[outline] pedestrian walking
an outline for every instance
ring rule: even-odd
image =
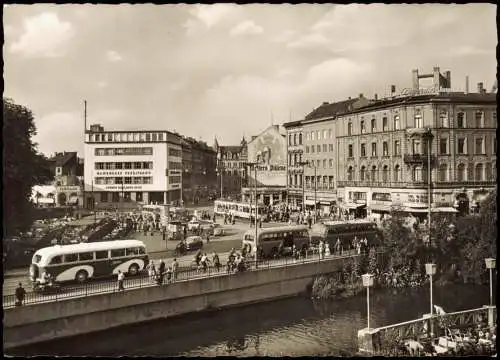
[[[154,281],[156,276],[156,268],[154,262],[155,261],[151,261],[148,265],[147,267],[148,271],[148,275],[149,275],[151,281]]]
[[[208,232],[207,231],[206,238],[207,243],[208,245],[210,241],[210,237]]]
[[[118,277],[117,275],[118,283],[118,291],[124,291],[124,273],[119,270],[118,271]]]
[[[171,282],[172,278],[173,271],[172,271],[171,267],[168,267],[166,271],[167,284]]]
[[[178,271],[179,267],[179,263],[178,263],[176,258],[174,258],[173,261],[172,266],[172,270],[173,280],[175,281],[177,278]]]
[[[163,278],[165,274],[165,270],[166,266],[162,258],[160,261],[158,272],[158,285],[159,285],[163,284]]]
[[[221,265],[219,257],[217,253],[215,252],[214,252],[212,257],[212,261],[215,268],[217,272],[220,271]]]
[[[19,306],[23,305],[24,300],[26,293],[25,289],[23,288],[22,283],[19,283],[19,285],[16,289],[15,291],[15,295],[16,299],[15,306]]]

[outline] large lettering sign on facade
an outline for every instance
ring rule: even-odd
[[[257,167],[257,184],[260,186],[286,186],[286,138],[279,132],[279,128],[276,124],[267,129],[256,138],[248,143],[248,161],[254,163],[260,163]],[[249,185],[254,184],[255,178],[255,173],[253,167],[249,172]]]

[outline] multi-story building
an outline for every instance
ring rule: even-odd
[[[83,165],[77,156],[77,152],[60,152],[62,153],[57,153],[51,158],[49,160],[51,166],[51,170],[54,174],[54,182],[56,193],[55,199],[57,206],[76,205],[83,204],[83,189],[81,179],[83,172]]]
[[[242,193],[243,201],[247,202],[255,200],[255,192],[257,195],[258,201],[266,205],[273,205],[278,202],[282,202],[286,200],[286,188],[287,176],[286,172],[287,162],[287,147],[286,132],[278,125],[272,125],[256,136],[253,136],[248,143],[248,163],[256,164],[256,168],[247,164],[247,186],[242,188]]]
[[[304,189],[302,182],[303,178],[302,174],[303,170],[303,154],[304,150],[303,141],[303,134],[302,123],[299,121],[287,122],[283,125],[287,132],[287,203],[294,208],[301,208],[303,205],[303,201],[305,196]]]
[[[308,122],[307,118],[300,122],[304,135],[304,160],[316,166],[316,178],[306,171],[305,184],[306,188],[316,185],[336,196],[338,205],[375,215],[387,212],[394,206],[415,214],[427,212],[429,200],[434,211],[451,211],[455,208],[462,212],[467,212],[478,204],[496,184],[496,94],[486,93],[480,82],[477,93],[451,92],[451,74],[447,71],[443,77],[438,68],[434,68],[433,74],[419,75],[417,70],[413,70],[413,87],[397,93],[392,86],[392,96],[379,100],[375,99],[340,110]],[[426,77],[433,78],[433,85],[429,88],[421,88],[419,80]],[[427,172],[429,160],[431,168],[430,180]]]
[[[244,137],[238,146],[220,146],[215,138],[214,148],[217,154],[217,161],[218,185],[221,187],[217,193],[223,198],[228,197],[239,199],[241,196],[242,188],[246,186],[246,174],[247,152],[247,143]]]
[[[182,157],[181,136],[165,130],[123,131],[105,131],[101,125],[91,125],[89,130],[85,132],[84,157],[85,163],[84,172],[86,200],[85,204],[89,207],[113,207],[137,203],[179,204],[181,200],[182,178]]]
[[[217,183],[216,164],[217,160],[215,150],[210,147],[204,142],[187,137],[183,137],[182,142],[182,164],[183,168],[182,189],[182,195],[184,203],[198,203],[206,200],[217,191]]]

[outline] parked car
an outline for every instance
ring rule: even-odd
[[[189,221],[187,225],[188,230],[191,231],[199,229],[201,225],[199,220],[195,219],[193,219]]]
[[[200,229],[204,231],[211,231],[214,227],[214,226],[213,222],[206,220],[202,220],[192,219],[188,224],[188,230],[191,231]]]
[[[203,246],[203,241],[201,237],[199,236],[189,236],[191,237],[187,237],[185,244],[186,248],[186,250],[194,250],[201,249]]]
[[[225,234],[224,229],[220,224],[213,224],[213,236],[223,236]]]

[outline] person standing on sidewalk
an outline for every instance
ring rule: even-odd
[[[160,261],[159,268],[158,281],[158,285],[162,285],[163,283],[163,278],[165,274],[165,267],[166,267],[165,263],[162,258]]]
[[[21,306],[23,304],[26,293],[25,289],[23,288],[22,283],[19,283],[19,285],[16,289],[15,291],[16,301],[15,305],[17,306]]]
[[[179,267],[179,263],[178,263],[176,258],[174,258],[172,264],[172,277],[174,281],[177,280],[178,269]]]
[[[118,291],[124,291],[124,273],[119,270],[118,271]]]

